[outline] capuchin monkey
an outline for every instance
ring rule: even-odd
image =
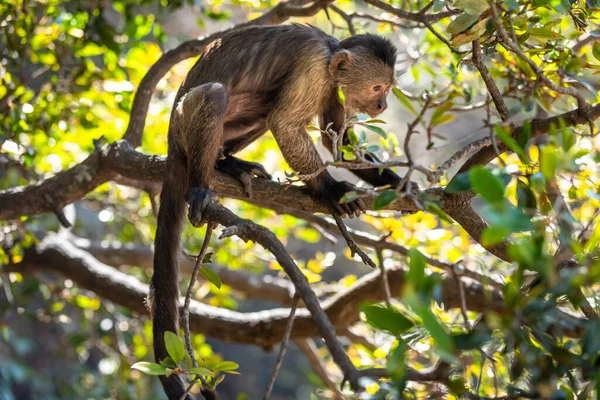
[[[295,24],[284,26],[249,27],[227,33],[207,46],[179,89],[171,116],[168,137],[168,157],[158,216],[153,274],[149,304],[152,313],[155,357],[158,362],[168,356],[163,338],[166,330],[178,333],[178,259],[181,233],[187,204],[189,221],[196,227],[203,225],[203,212],[210,201],[219,200],[213,186],[215,169],[240,179],[246,193],[251,196],[251,178],[255,176],[270,179],[269,173],[258,163],[247,162],[233,156],[270,130],[290,167],[300,174],[310,174],[322,167],[323,162],[305,128],[313,117],[320,117],[320,125],[323,130],[331,123],[331,129],[338,133],[347,118],[361,112],[375,117],[387,108],[386,98],[394,83],[395,48],[389,40],[370,34],[356,35],[340,41],[314,27]],[[360,199],[341,204],[340,200],[345,193],[355,189],[349,182],[336,181],[326,170],[305,182],[308,194],[341,215],[357,216],[367,209]],[[402,179],[388,168],[351,171],[363,180],[375,186],[397,187]],[[174,374],[169,377],[160,377],[169,400],[178,400],[183,394],[186,386],[180,376]],[[331,151],[333,144],[330,138],[323,134],[323,142]],[[215,393],[203,389],[202,394],[207,398],[215,398]],[[342,88],[345,98],[344,106],[338,97],[338,88]]]

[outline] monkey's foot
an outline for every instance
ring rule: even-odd
[[[347,192],[356,191],[356,187],[345,181],[340,181],[327,188],[326,192],[319,193],[316,195],[323,200],[331,207],[333,211],[339,214],[343,217],[348,216],[351,218],[360,216],[361,213],[366,212],[366,207],[363,201],[359,198],[348,202],[340,203],[340,201]]]
[[[200,227],[207,222],[203,219],[203,214],[210,201],[218,201],[218,196],[216,192],[206,188],[189,188],[185,197],[186,202],[189,203],[188,218],[194,227]]]
[[[244,189],[244,193],[251,199],[253,195],[252,186],[252,180],[253,176],[262,177],[262,178],[271,179],[271,175],[266,171],[262,165],[258,163],[245,161],[229,155],[223,159],[217,160],[216,167],[217,170],[230,174],[242,183]]]

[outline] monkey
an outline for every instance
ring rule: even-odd
[[[310,25],[292,25],[251,27],[230,31],[206,46],[195,65],[191,68],[177,92],[169,123],[166,171],[161,194],[155,241],[154,271],[148,301],[152,317],[155,358],[159,362],[168,356],[163,338],[166,330],[178,333],[178,258],[181,235],[187,205],[189,222],[196,227],[203,225],[203,213],[210,202],[218,200],[213,184],[215,170],[232,175],[241,182],[247,195],[252,196],[251,177],[271,179],[271,175],[259,164],[242,160],[233,156],[270,130],[288,164],[299,174],[312,174],[324,164],[305,128],[313,118],[318,117],[322,129],[329,126],[336,132],[342,128],[346,119],[357,113],[365,113],[374,118],[387,108],[387,97],[395,81],[396,48],[388,39],[372,34],[354,35],[341,41]],[[344,181],[336,181],[326,170],[304,181],[308,194],[340,215],[356,216],[367,210],[361,199],[340,203],[342,196],[355,187]],[[396,189],[402,179],[390,169],[353,170],[361,179],[375,186],[389,185]],[[178,374],[160,378],[169,399],[179,399],[184,393],[185,383]],[[323,143],[330,151],[335,144],[323,134]],[[215,392],[203,389],[202,394],[207,398],[214,398]],[[338,92],[340,87],[346,100],[343,105]]]

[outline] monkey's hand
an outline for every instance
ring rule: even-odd
[[[267,179],[272,179],[271,175],[266,171],[262,165],[258,163],[245,161],[229,155],[224,158],[217,161],[216,166],[217,170],[227,173],[233,176],[241,182],[244,188],[244,192],[249,198],[253,198],[252,183],[252,177],[255,176]]]
[[[361,199],[357,199],[346,202],[339,202],[347,192],[354,191],[357,189],[353,185],[345,181],[334,181],[333,183],[324,186],[322,190],[315,191],[313,195],[333,209],[332,210],[339,214],[343,217],[348,216],[352,219],[354,216],[358,217],[362,212],[366,212],[366,207],[364,203]]]
[[[201,227],[206,222],[203,218],[203,214],[210,201],[218,201],[218,196],[216,192],[206,188],[189,188],[185,197],[186,202],[189,203],[188,218],[194,227]]]

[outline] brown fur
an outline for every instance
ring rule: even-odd
[[[195,227],[203,224],[202,213],[208,202],[217,196],[212,190],[215,168],[237,176],[243,182],[249,182],[248,174],[269,177],[260,165],[239,160],[232,155],[263,135],[267,129],[271,130],[286,160],[295,171],[306,175],[314,172],[324,164],[304,127],[314,117],[319,116],[323,127],[332,121],[336,130],[342,126],[346,112],[366,112],[374,116],[386,108],[385,98],[394,79],[395,48],[384,39],[370,35],[358,35],[340,42],[316,28],[298,25],[271,27],[252,27],[231,32],[207,46],[196,65],[190,70],[177,95],[170,122],[167,170],[162,190],[155,245],[154,274],[151,285],[151,301],[155,356],[158,362],[167,356],[163,338],[165,330],[178,332],[178,277],[177,256],[187,200],[189,207],[189,219]],[[352,186],[344,182],[336,182],[327,171],[306,183],[310,194],[342,214],[358,214],[365,208],[361,201],[340,205],[337,200]],[[401,179],[391,171],[357,171],[359,176],[371,183],[397,185]],[[186,387],[179,375],[161,379],[169,399],[179,399]],[[342,87],[347,99],[347,110],[340,104],[337,94],[337,86]],[[205,397],[212,398],[213,392],[203,391]],[[380,92],[372,90],[375,85],[381,86]]]

